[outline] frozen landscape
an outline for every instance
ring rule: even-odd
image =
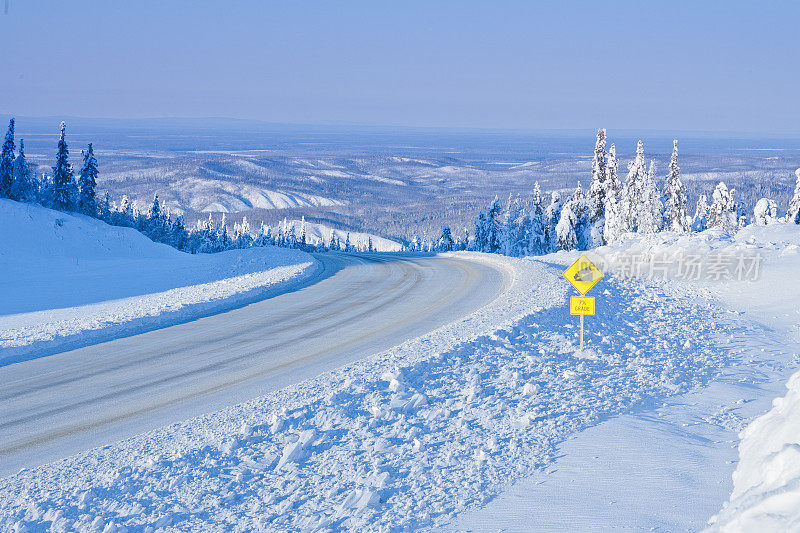
[[[0,16],[0,430],[0,533],[367,532],[559,532],[626,531],[756,533],[800,531],[800,111],[799,3],[695,2],[458,2],[209,2],[5,1]]]

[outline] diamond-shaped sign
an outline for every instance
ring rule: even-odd
[[[564,271],[563,275],[582,295],[586,294],[603,276],[602,272],[592,263],[586,255],[582,254],[573,264]]]

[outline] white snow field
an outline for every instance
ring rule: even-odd
[[[244,396],[254,399],[131,437],[0,478],[0,529],[68,531],[361,530],[471,529],[475,530],[700,529],[730,495],[737,431],[764,410],[797,364],[798,338],[788,329],[797,322],[798,307],[781,299],[797,297],[783,280],[796,270],[798,227],[745,228],[734,239],[710,232],[690,237],[659,235],[599,251],[614,263],[627,253],[745,251],[763,253],[765,260],[759,281],[694,282],[608,276],[590,293],[597,297],[598,315],[587,318],[587,350],[576,353],[577,320],[567,312],[568,285],[560,273],[578,254],[560,253],[536,259],[515,259],[464,253],[408,260],[374,256],[379,265],[347,266],[318,284],[220,315],[130,338],[157,347],[164,339],[201,334],[210,321],[220,320],[199,339],[201,345],[240,322],[260,324],[253,307],[298,298],[298,306],[313,290],[346,274],[373,280],[396,274],[398,287],[414,278],[429,279],[411,307],[436,304],[449,283],[436,269],[484,268],[497,276],[464,274],[445,302],[446,308],[470,307],[427,334],[411,328],[387,339],[411,339],[374,354],[377,342],[323,364],[288,366],[290,376],[276,377],[269,365],[252,356],[240,360],[242,378],[254,367],[272,378],[259,396],[245,385]],[[79,397],[65,405],[51,403],[60,392],[54,375],[43,375],[46,393],[25,390],[62,357],[88,357],[92,364],[120,355],[135,366],[134,348],[110,352],[101,345],[0,368],[0,439],[9,450],[9,430],[29,431],[18,412],[29,404],[47,427],[62,418],[85,417],[81,404],[98,411],[124,412],[128,396],[117,394],[139,386],[119,373],[101,392],[116,400]],[[782,505],[792,511],[792,493],[791,435],[787,412],[772,413],[746,430],[732,498],[714,525],[734,524],[756,504],[758,513]],[[204,372],[176,373],[170,365],[200,357],[232,364],[223,352],[251,344],[256,352],[270,342],[256,330],[233,331],[203,352],[186,350],[176,359],[149,358],[146,367],[164,362],[167,375],[184,376],[165,385],[178,393]],[[363,322],[354,319],[335,325],[324,322],[324,306],[320,315],[296,314],[279,319],[326,327],[334,341],[350,338]],[[341,299],[367,285],[350,276],[330,298]],[[74,363],[55,371],[66,381],[83,379],[84,368]],[[765,458],[755,450],[766,440],[786,453]],[[457,295],[479,291],[485,283],[493,286],[478,299],[458,300]],[[30,365],[30,375],[15,378],[1,371]],[[388,291],[383,287],[375,294],[360,294],[364,303]],[[787,409],[797,404],[792,396],[782,403]],[[772,459],[768,478],[760,467]],[[124,347],[124,338],[104,345]],[[408,297],[398,288],[395,295],[402,302]],[[236,397],[228,391],[219,403]]]
[[[307,281],[320,270],[320,265],[312,256],[299,251],[272,247],[192,255],[152,241],[134,229],[114,227],[88,217],[71,215],[36,206],[0,199],[0,224],[5,230],[0,237],[0,268],[5,274],[0,282],[0,365],[27,359],[167,325],[217,312],[280,292]]]
[[[718,254],[733,256],[759,254],[764,258],[757,281],[722,280],[669,282],[672,290],[686,291],[688,300],[713,322],[727,316],[739,326],[739,334],[722,327],[712,332],[711,340],[729,354],[726,366],[707,386],[637,407],[570,437],[558,447],[559,459],[513,486],[484,507],[460,515],[443,529],[479,531],[576,531],[614,529],[674,531],[703,529],[734,490],[733,501],[715,520],[712,527],[735,531],[770,530],[791,530],[797,527],[797,499],[782,500],[792,520],[767,514],[780,508],[769,497],[781,500],[786,494],[778,486],[798,477],[791,462],[782,470],[764,459],[775,451],[791,454],[800,439],[792,424],[775,434],[775,424],[787,417],[785,409],[757,420],[753,426],[771,430],[748,440],[752,427],[743,433],[741,464],[731,480],[736,463],[739,433],[749,421],[768,410],[773,397],[781,395],[786,381],[800,361],[800,307],[796,303],[800,288],[790,280],[800,266],[800,227],[780,224],[765,227],[749,226],[733,237],[711,232],[681,237],[664,233],[597,250],[611,263],[639,255],[646,263],[653,257],[699,256],[709,259]],[[650,313],[662,314],[664,301],[658,297]],[[752,522],[741,520],[750,505],[755,516]],[[648,266],[640,274],[649,277]]]

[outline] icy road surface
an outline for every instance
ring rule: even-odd
[[[317,256],[325,270],[317,284],[237,309],[191,322],[0,368],[0,475],[53,460],[265,394],[390,347],[466,315],[497,297],[510,283],[510,274],[502,268],[463,258],[438,257],[358,256],[327,254]]]

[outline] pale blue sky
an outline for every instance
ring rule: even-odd
[[[65,1],[9,0],[9,14],[0,16],[0,31],[4,45],[0,91],[0,113],[34,116],[139,117],[235,117],[281,122],[541,129],[595,128],[800,133],[800,2],[768,2],[440,2],[435,0],[390,2],[236,1]]]

